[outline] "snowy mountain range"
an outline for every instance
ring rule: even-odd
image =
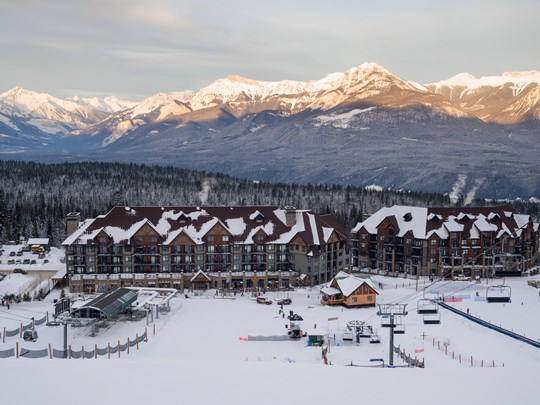
[[[540,130],[540,72],[515,72],[479,79],[467,74],[461,74],[440,82],[423,85],[402,79],[375,63],[365,63],[344,72],[331,74],[319,80],[266,82],[235,76],[220,79],[198,91],[160,93],[136,103],[113,97],[86,99],[76,97],[64,100],[16,87],[0,95],[0,157],[58,161],[69,159],[115,160],[178,165],[197,169],[221,171],[236,175],[268,180],[365,185],[449,192],[459,179],[467,179],[462,190],[487,197],[540,196],[539,172],[535,158]],[[527,177],[517,175],[516,169],[535,167]]]

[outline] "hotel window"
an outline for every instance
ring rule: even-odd
[[[223,237],[222,235],[222,240],[223,242],[227,242],[229,241],[229,237],[228,235],[224,235]]]
[[[213,242],[215,240],[213,235],[209,235],[207,238],[207,239],[209,242]]]

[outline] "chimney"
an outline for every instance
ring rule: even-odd
[[[78,228],[80,224],[80,213],[78,212],[71,212],[67,214],[66,223],[66,236],[69,236],[75,232]]]
[[[286,206],[285,209],[285,214],[286,226],[291,227],[293,227],[296,223],[296,208],[294,207]]]

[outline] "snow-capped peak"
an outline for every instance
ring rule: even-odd
[[[522,72],[505,72],[498,76],[483,76],[479,78],[476,77],[467,73],[461,73],[450,78],[436,83],[432,83],[431,85],[442,86],[448,86],[457,87],[459,86],[471,88],[488,87],[497,87],[502,86],[507,83],[513,84],[526,85],[532,83],[540,83],[540,72],[532,70],[534,71]]]
[[[468,73],[460,73],[446,80],[441,81],[435,84],[443,85],[452,86],[462,86],[467,87],[475,83],[478,79],[474,76]]]

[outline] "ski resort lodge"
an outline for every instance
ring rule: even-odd
[[[513,208],[507,205],[492,207],[474,207],[428,208],[401,206],[383,208],[353,228],[351,232],[351,259],[352,269],[370,268],[392,274],[403,273],[414,275],[433,275],[449,277],[459,274],[470,277],[507,276],[519,276],[537,262],[539,247],[539,224],[533,222],[529,215],[516,214]]]
[[[68,238],[62,243],[65,249],[70,292],[102,292],[112,288],[129,286],[204,289],[209,288],[258,289],[285,288],[298,284],[311,285],[330,281],[335,275],[349,267],[348,234],[333,215],[320,215],[308,210],[284,209],[268,206],[238,207],[116,207],[104,215],[81,222],[79,213],[69,213],[67,219]]]

